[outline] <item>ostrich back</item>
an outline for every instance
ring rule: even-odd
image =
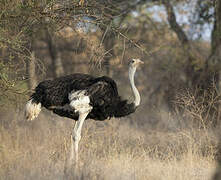
[[[66,76],[57,78],[53,80],[47,80],[40,82],[38,86],[36,87],[35,92],[31,97],[39,103],[40,102],[44,107],[48,108],[52,106],[62,106],[68,103],[69,103],[68,95],[74,90],[82,90],[92,85],[95,78],[92,76],[85,74],[74,74]]]

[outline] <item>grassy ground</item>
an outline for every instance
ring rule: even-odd
[[[89,120],[84,124],[80,146],[80,166],[79,170],[73,173],[72,179],[87,179],[94,180],[98,179],[111,180],[166,180],[207,180],[211,178],[215,170],[216,164],[214,159],[215,149],[217,142],[214,130],[210,130],[191,128],[168,128],[138,127],[134,116],[133,124],[128,118],[107,120],[103,122],[97,122]],[[64,179],[64,166],[70,145],[70,133],[73,125],[73,121],[61,118],[49,113],[42,113],[38,118],[31,122],[24,122],[22,113],[8,113],[0,119],[0,179],[25,180],[35,179],[48,180],[53,179],[57,180]]]

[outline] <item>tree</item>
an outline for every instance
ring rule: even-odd
[[[65,48],[57,42],[56,32],[63,28],[69,26],[76,30],[78,25],[83,23],[92,24],[94,29],[102,32],[100,39],[101,43],[100,47],[105,50],[101,58],[106,66],[106,72],[109,73],[109,64],[113,57],[125,57],[119,53],[124,54],[126,47],[130,48],[134,47],[138,48],[143,57],[146,58],[150,56],[147,50],[155,49],[155,46],[162,46],[154,42],[150,45],[146,34],[150,34],[154,32],[154,36],[160,36],[165,39],[164,33],[172,31],[177,35],[177,39],[180,47],[179,54],[181,61],[179,66],[184,67],[185,78],[185,86],[191,88],[199,87],[203,89],[208,89],[208,85],[216,74],[215,79],[219,79],[218,65],[219,63],[219,46],[220,42],[216,35],[219,34],[219,13],[214,14],[209,10],[215,6],[211,1],[206,0],[204,4],[200,0],[196,3],[195,16],[193,24],[199,22],[202,24],[209,21],[214,18],[214,25],[212,41],[212,48],[209,58],[200,57],[200,51],[196,50],[195,43],[187,34],[177,20],[175,7],[181,3],[188,3],[187,0],[176,1],[144,0],[132,1],[134,0],[124,1],[126,0],[108,1],[95,0],[89,1],[31,1],[16,1],[2,1],[2,11],[0,31],[1,38],[0,43],[3,48],[4,60],[4,67],[9,67],[8,59],[11,58],[14,64],[18,64],[25,60],[31,59],[32,51],[31,44],[37,43],[42,40],[47,43],[52,66],[54,70],[53,75],[55,77],[62,75],[64,71],[62,67],[62,62],[61,57],[66,53],[68,48],[72,51],[76,51],[67,44]],[[165,22],[157,22],[148,13],[148,9],[156,5],[164,6],[170,30]],[[171,92],[174,96],[176,93],[175,86],[181,86],[173,82],[168,82],[168,88],[166,91]],[[23,75],[21,72],[19,78],[29,78],[34,79],[29,73],[28,77],[25,73],[25,62],[24,65]],[[216,12],[218,12],[219,1],[216,6]],[[177,52],[174,48],[174,56],[177,56]],[[36,72],[38,72],[39,65],[36,65]],[[16,79],[8,78],[9,82]],[[131,14],[136,11],[136,17]],[[116,45],[120,48],[116,51]],[[89,26],[84,29],[88,30]],[[82,48],[81,52],[86,49]],[[38,55],[36,52],[36,59]]]

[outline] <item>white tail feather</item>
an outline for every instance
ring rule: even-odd
[[[29,121],[35,119],[37,117],[41,110],[41,103],[38,103],[38,104],[34,102],[33,103],[31,98],[27,103],[25,109],[25,118]]]

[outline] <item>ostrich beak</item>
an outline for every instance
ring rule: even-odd
[[[144,64],[144,62],[140,60],[140,64]]]
[[[142,64],[140,65],[144,64],[144,62],[140,60],[139,59],[138,64]]]

